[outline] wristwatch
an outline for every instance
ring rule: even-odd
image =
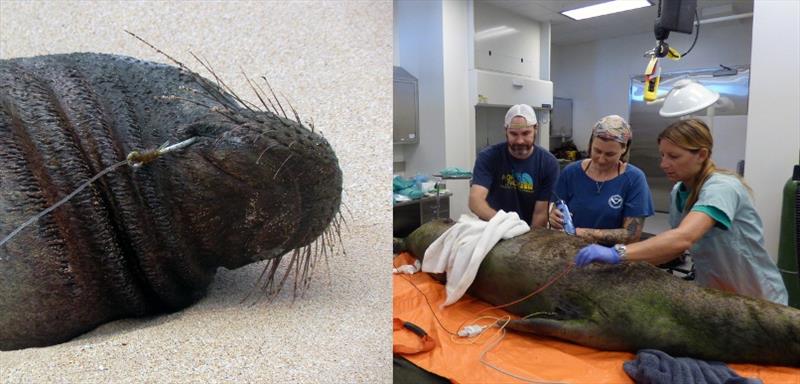
[[[627,257],[626,252],[627,250],[625,245],[623,244],[614,244],[613,249],[618,253],[620,258],[620,262],[622,262],[627,261]]]

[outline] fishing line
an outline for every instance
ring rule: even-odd
[[[124,165],[128,165],[134,168],[138,168],[157,159],[164,154],[182,149],[196,142],[197,138],[193,137],[168,147],[168,142],[166,142],[156,149],[147,150],[142,152],[136,151],[130,152],[125,159],[110,166],[97,174],[87,181],[82,184],[71,193],[38,214],[32,217],[14,230],[0,241],[0,246],[2,246],[10,240],[26,227],[57,208],[67,202],[81,191],[98,179]]]

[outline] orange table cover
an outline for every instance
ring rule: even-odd
[[[454,332],[466,321],[468,325],[475,319],[478,312],[491,306],[484,302],[466,295],[456,303],[445,308],[439,308],[446,296],[444,286],[425,273],[417,273],[413,275],[393,275],[393,308],[394,316],[419,326],[435,339],[436,346],[429,352],[402,356],[419,367],[447,378],[456,383],[490,383],[525,382],[481,363],[480,354],[490,347],[497,328],[489,328],[476,342],[469,344],[469,340],[452,336],[440,326],[433,315],[433,311],[447,330]],[[624,352],[607,352],[553,339],[508,331],[500,343],[485,354],[485,359],[495,367],[525,379],[542,382],[591,383],[634,383],[621,368],[624,361],[635,359],[635,354]],[[780,366],[763,366],[748,364],[729,364],[730,368],[745,377],[757,377],[767,384],[800,384],[800,369]],[[394,331],[394,344],[413,345],[421,343],[420,338],[409,330]],[[413,258],[407,253],[402,253],[394,259],[394,266],[413,263]],[[506,316],[517,317],[505,311],[496,309],[480,314],[498,317]],[[484,319],[481,324],[491,322]]]

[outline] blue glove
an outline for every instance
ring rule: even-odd
[[[595,244],[591,244],[581,249],[576,255],[575,262],[578,267],[582,267],[593,262],[600,262],[612,264],[618,264],[620,261],[619,253],[615,249]]]

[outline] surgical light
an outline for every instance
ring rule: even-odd
[[[659,111],[659,114],[664,117],[675,117],[689,115],[710,107],[716,103],[720,97],[719,93],[709,89],[702,85],[690,79],[682,79],[676,82],[665,98],[662,106]]]

